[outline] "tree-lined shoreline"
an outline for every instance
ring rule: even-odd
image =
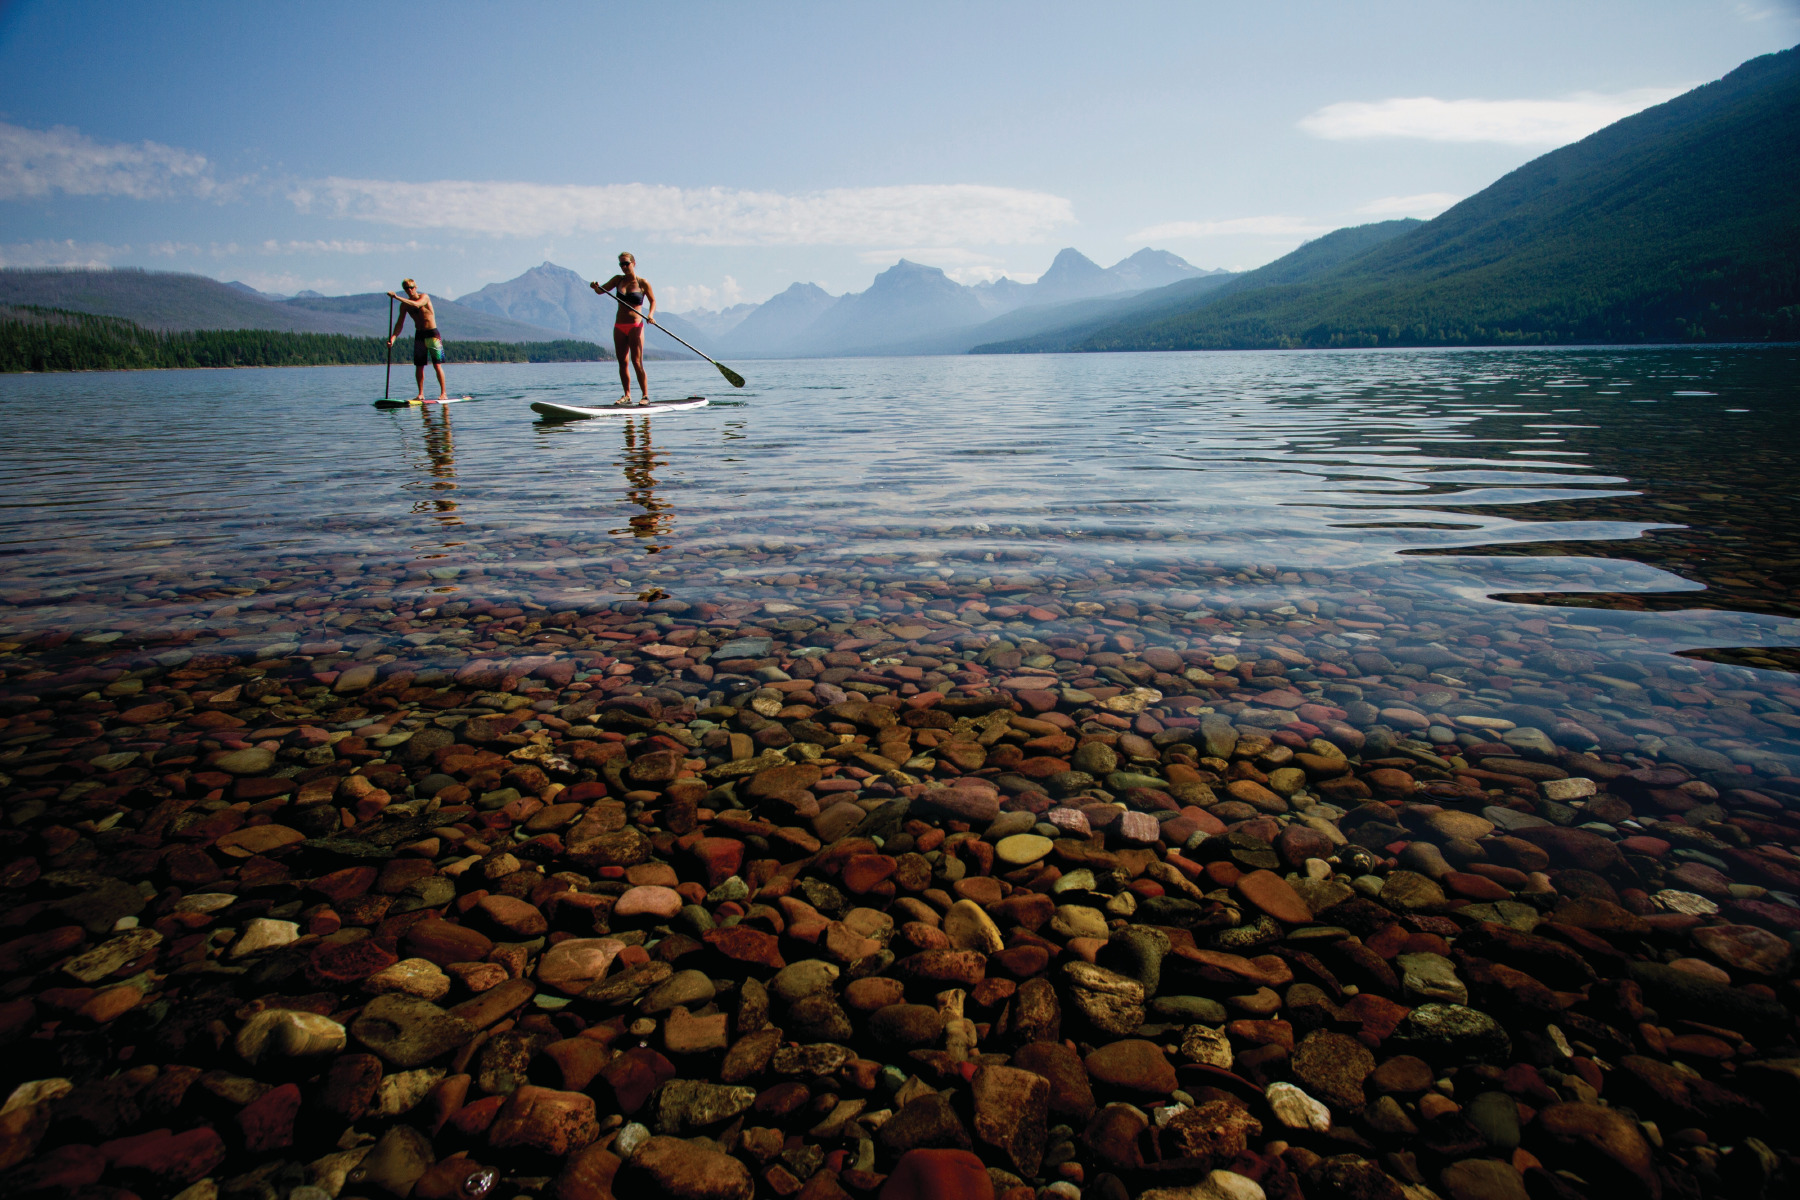
[[[253,329],[173,331],[150,330],[125,319],[36,306],[0,307],[0,373],[106,370],[186,369],[339,365],[381,365],[388,359],[385,338]],[[450,363],[569,362],[610,360],[611,354],[593,342],[569,339],[546,342],[446,341],[446,358]],[[410,345],[403,340],[394,347],[396,361],[409,362]]]

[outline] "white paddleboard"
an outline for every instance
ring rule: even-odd
[[[434,398],[422,401],[407,399],[381,399],[373,402],[374,406],[380,408],[421,407],[439,404],[446,404],[470,401],[475,399],[472,395],[456,396],[440,401]]]
[[[656,413],[694,409],[706,406],[709,400],[702,396],[691,396],[683,399],[652,402],[648,405],[588,407],[570,405],[544,401],[533,402],[530,406],[532,410],[546,417],[556,419],[575,419],[611,416],[641,416]]]

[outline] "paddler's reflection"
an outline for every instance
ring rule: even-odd
[[[655,491],[657,481],[653,473],[656,468],[666,465],[667,459],[652,445],[650,418],[625,420],[623,457],[620,464],[629,485],[624,498],[644,511],[628,518],[628,528],[609,531],[615,535],[629,534],[640,539],[658,539],[669,533],[673,528],[672,505],[657,498]],[[652,544],[645,548],[648,553],[658,553],[664,547]]]
[[[442,524],[461,524],[461,517],[454,515],[458,507],[454,499],[444,493],[456,491],[453,433],[448,408],[442,405],[422,405],[421,410],[425,450],[429,463],[427,470],[432,479],[428,489],[439,495],[415,503],[411,512],[435,514]]]

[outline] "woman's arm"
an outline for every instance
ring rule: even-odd
[[[598,294],[604,294],[610,291],[619,281],[622,277],[616,274],[604,284],[596,282],[590,282],[590,288]]]
[[[648,280],[639,278],[646,294],[647,300],[647,307],[644,313],[646,320],[654,324],[654,314],[656,307],[656,299],[653,288]]]

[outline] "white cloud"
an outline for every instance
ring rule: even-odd
[[[35,130],[0,122],[0,199],[27,199],[53,194],[122,196],[137,199],[160,199],[178,196],[216,197],[230,190],[214,178],[210,162],[198,154],[148,141],[135,144],[98,142],[67,126]]]
[[[917,185],[835,189],[796,195],[715,187],[691,189],[641,184],[591,186],[501,182],[445,181],[418,183],[332,178],[294,189],[290,197],[299,209],[413,228],[445,228],[489,234],[534,237],[578,232],[629,231],[677,243],[711,245],[1008,244],[1041,240],[1050,230],[1075,221],[1069,200],[1047,193],[980,185]]]
[[[47,268],[107,268],[131,251],[131,246],[69,240],[42,240],[0,244],[0,267]]]
[[[1321,225],[1310,219],[1279,215],[1268,215],[1213,221],[1179,221],[1167,222],[1142,229],[1130,235],[1132,241],[1148,241],[1194,239],[1228,235],[1252,235],[1294,237],[1307,237],[1327,232],[1336,227],[1329,225]]]
[[[659,303],[676,312],[682,312],[697,309],[720,310],[744,302],[746,297],[740,285],[728,274],[717,288],[702,284],[671,286],[660,290]]]
[[[1450,193],[1435,192],[1403,196],[1390,196],[1377,199],[1359,207],[1355,211],[1362,215],[1393,217],[1415,216],[1428,218],[1436,216],[1458,202],[1463,197]]]
[[[1584,92],[1559,100],[1445,100],[1432,97],[1393,98],[1376,102],[1344,102],[1326,106],[1301,119],[1298,127],[1319,137],[1336,140],[1392,137],[1451,142],[1496,142],[1505,144],[1554,146],[1576,141],[1618,120],[1679,95],[1691,85],[1672,88],[1642,88],[1611,94]]]
[[[439,250],[443,247],[427,245],[414,240],[403,242],[375,242],[351,239],[279,240],[269,239],[262,242],[259,248],[263,254],[278,255],[338,254],[361,255],[365,254],[415,252],[423,250]]]

